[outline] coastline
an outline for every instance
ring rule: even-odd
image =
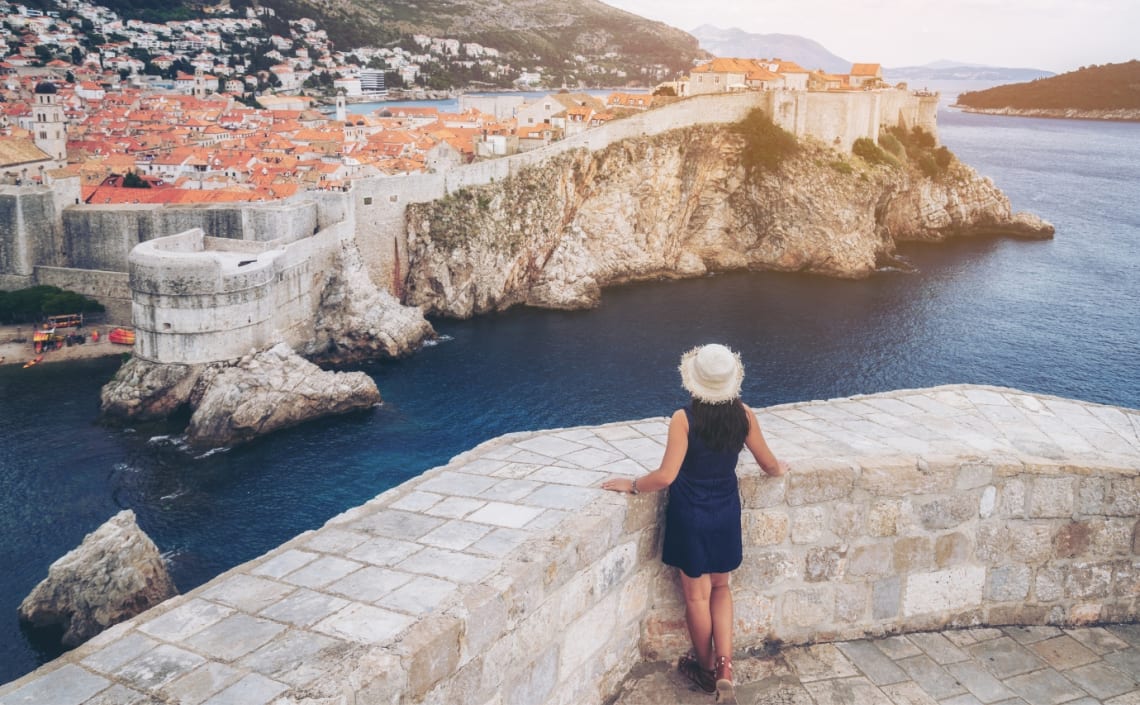
[[[42,354],[42,359],[37,365],[103,357],[119,356],[125,353],[130,354],[134,347],[111,343],[105,334],[118,325],[113,323],[86,326],[81,330],[89,336],[92,330],[100,331],[100,341],[92,342],[89,337],[85,343],[68,346]],[[0,366],[21,365],[38,356],[32,347],[31,334],[34,328],[29,325],[0,325]],[[25,335],[28,339],[24,342],[14,342],[19,335]]]
[[[1020,108],[977,108],[956,103],[949,107],[968,113],[1058,119],[1113,121],[1118,122],[1140,122],[1140,109],[1092,110],[1043,108],[1024,109]]]

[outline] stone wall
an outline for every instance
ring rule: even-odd
[[[1,690],[0,702],[46,702],[45,694],[65,693],[75,705],[150,700],[241,702],[246,705],[345,705],[357,703],[477,705],[497,704],[562,705],[605,702],[630,669],[643,658],[672,660],[688,646],[676,573],[659,563],[663,494],[620,495],[597,488],[606,476],[640,476],[660,463],[667,427],[664,417],[590,427],[512,434],[488,441],[244,565],[115,628]],[[739,469],[744,506],[745,563],[733,574],[738,649],[952,627],[1010,624],[1076,625],[1140,619],[1140,412],[997,388],[961,385],[779,406],[757,412],[772,449],[792,466],[786,478],[764,477],[746,453]]]
[[[257,241],[208,237],[200,228],[138,244],[130,254],[130,288],[133,293],[133,322],[136,328],[135,354],[148,361],[187,364],[204,363],[241,357],[252,349],[262,349],[283,341],[296,348],[312,338],[322,283],[342,239],[352,235],[347,224],[342,223],[310,236],[295,240]]]
[[[37,284],[54,286],[79,293],[100,302],[106,308],[106,320],[119,324],[131,322],[132,306],[127,273],[83,269],[48,267],[37,267],[35,271],[35,280]]]

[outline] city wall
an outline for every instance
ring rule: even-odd
[[[308,192],[279,202],[198,206],[178,206],[78,204],[78,179],[65,179],[52,190],[40,187],[0,187],[0,287],[15,288],[51,281],[66,281],[76,290],[98,296],[118,322],[131,295],[122,278],[108,275],[127,272],[132,251],[147,242],[199,228],[207,238],[275,244],[262,255],[263,262],[271,250],[332,230],[353,232],[373,282],[400,298],[408,267],[406,204],[432,201],[459,190],[505,180],[522,170],[576,149],[601,150],[615,143],[697,125],[735,123],[758,107],[789,131],[848,151],[857,137],[876,138],[882,124],[922,125],[936,134],[934,115],[938,99],[893,90],[841,93],[773,91],[699,96],[609,123],[526,153],[459,166],[444,172],[354,181],[349,193]],[[291,340],[305,326],[299,322],[313,312],[312,291],[297,292],[302,271],[311,273],[313,267],[295,262],[257,286],[235,288],[242,277],[198,278],[196,273],[180,283],[185,287],[201,282],[203,290],[182,289],[177,297],[169,291],[136,290],[135,323],[147,331],[143,355],[176,362],[165,355],[182,349],[198,360],[210,344],[219,343],[214,360],[225,358],[236,344],[220,344],[227,339],[241,343],[270,340],[275,329]],[[161,257],[170,257],[166,266],[200,266],[161,247],[143,249],[149,278]],[[215,325],[204,322],[211,302],[220,304],[229,312]],[[272,255],[280,263],[307,251],[306,247],[291,247],[288,256]],[[204,342],[190,346],[187,336],[200,334]],[[198,256],[218,254],[218,247],[206,247]],[[187,307],[184,315],[173,314],[179,306]],[[270,306],[287,307],[272,315]]]
[[[663,452],[668,421],[657,418],[589,427],[512,434],[488,441],[258,558],[107,632],[21,680],[0,688],[0,702],[39,697],[64,683],[85,693],[67,701],[92,705],[111,692],[122,701],[166,698],[285,705],[301,702],[574,705],[605,702],[634,664],[645,659],[672,661],[688,647],[677,573],[659,563],[664,494],[621,495],[598,489],[606,476],[638,476],[657,467]],[[792,467],[787,477],[767,478],[745,453],[740,467],[745,561],[734,574],[736,650],[981,625],[1079,625],[1140,620],[1140,412],[992,387],[958,385],[770,407],[757,413],[773,450]]]

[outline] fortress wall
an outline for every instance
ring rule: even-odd
[[[689,648],[677,571],[660,563],[664,492],[628,496],[598,489],[607,476],[637,477],[657,467],[664,449],[668,420],[662,417],[596,426],[511,434],[490,440],[245,564],[110,630],[0,690],[0,698],[20,702],[48,687],[55,675],[84,683],[90,695],[70,702],[94,705],[125,681],[155,700],[177,696],[177,683],[201,683],[199,698],[228,702],[314,702],[575,705],[605,703],[639,660],[671,661]],[[1140,411],[990,387],[955,385],[758,409],[758,418],[774,451],[792,467],[785,478],[764,476],[746,451],[738,468],[743,508],[744,562],[733,574],[737,653],[761,650],[776,640],[791,645],[927,630],[1013,624],[1071,626],[1140,620]],[[159,671],[165,677],[141,682],[137,673]]]
[[[0,186],[0,276],[13,277],[13,283],[28,281],[33,274],[36,265],[54,265],[60,262],[60,235],[56,216],[54,195],[51,189],[37,186]]]
[[[895,90],[881,92],[882,114],[881,123],[886,126],[894,126],[903,123],[908,131],[915,127],[919,127],[938,138],[936,115],[938,100],[938,96],[916,96],[908,91]]]
[[[106,317],[108,321],[118,323],[128,323],[131,319],[132,306],[128,275],[123,272],[114,272],[83,269],[48,267],[35,268],[35,280],[37,284],[54,286],[76,292],[99,301],[106,309]]]
[[[425,202],[441,198],[446,194],[445,176],[441,174],[421,174],[407,176],[357,180],[353,182],[351,193],[355,236],[370,276],[377,287],[387,290],[399,298],[408,265],[406,239],[406,207],[408,203]]]
[[[296,347],[311,339],[320,299],[319,287],[342,239],[351,236],[349,224],[341,224],[296,241],[245,241],[208,237],[199,229],[142,243],[132,251],[130,263],[130,286],[134,294],[132,319],[136,328],[136,354],[145,359],[162,362],[200,363],[237,358],[252,350],[265,348],[282,340]]]
[[[275,342],[273,320],[277,304],[272,287],[275,278],[274,263],[279,251],[267,250],[249,264],[239,264],[254,256],[208,250],[208,240],[200,228],[169,238],[161,238],[139,244],[130,255],[130,284],[133,294],[133,321],[136,331],[135,353],[144,359],[161,362],[201,363],[240,357],[253,347],[262,348]]]

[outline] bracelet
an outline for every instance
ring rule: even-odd
[[[631,483],[631,487],[630,494],[633,495],[638,495],[639,491],[637,487],[637,478],[634,478]]]

